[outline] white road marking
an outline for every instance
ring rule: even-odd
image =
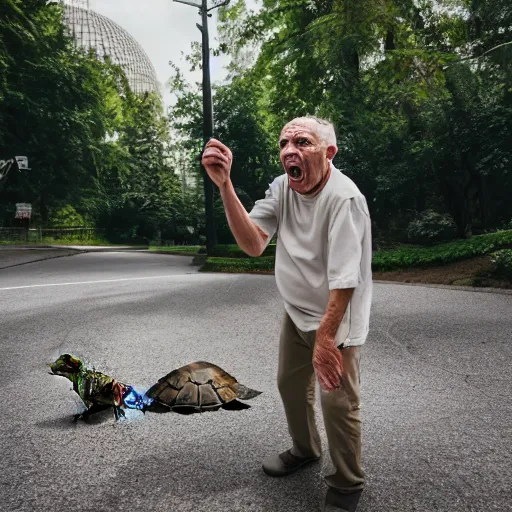
[[[238,280],[238,277],[234,279],[233,280],[228,288],[226,293],[230,293],[229,292],[231,288],[235,282],[236,281]]]
[[[76,285],[89,284],[106,283],[110,283],[128,281],[144,280],[149,279],[159,279],[173,277],[177,277],[180,275],[174,274],[169,275],[153,276],[130,278],[125,278],[106,280],[88,281],[78,282],[56,283],[40,284],[20,286],[0,288],[0,291],[9,290],[23,289],[28,288],[45,287],[56,286],[65,286]]]

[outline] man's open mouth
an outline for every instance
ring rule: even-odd
[[[290,166],[288,169],[288,173],[292,180],[300,180],[300,179],[302,176],[302,170],[297,166]]]

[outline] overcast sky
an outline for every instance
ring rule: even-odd
[[[201,20],[198,10],[191,6],[185,5],[167,0],[90,0],[90,8],[103,15],[107,16],[126,30],[140,43],[152,62],[163,89],[165,104],[170,105],[172,97],[166,84],[172,73],[172,69],[168,64],[170,60],[177,63],[189,81],[201,81],[202,77],[201,71],[190,73],[186,64],[181,57],[181,52],[189,53],[191,41],[201,41],[201,33],[196,26]],[[217,58],[212,56],[210,62],[212,82],[221,81],[225,78],[226,74],[224,67],[229,60],[224,56]],[[216,23],[217,15],[214,9],[213,16],[209,19],[210,47],[216,46],[215,38],[217,37]],[[198,4],[200,0],[191,0]]]

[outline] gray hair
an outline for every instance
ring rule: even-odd
[[[314,121],[318,126],[317,132],[323,142],[328,146],[332,145],[336,146],[337,142],[336,137],[334,126],[329,120],[310,115],[295,118],[287,124],[298,121],[301,122],[307,122]]]

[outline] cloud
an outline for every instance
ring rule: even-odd
[[[202,77],[201,71],[191,72],[182,58],[182,52],[189,53],[192,41],[201,42],[201,33],[195,25],[202,20],[197,10],[193,7],[173,2],[169,0],[147,0],[143,2],[139,0],[90,0],[90,8],[103,15],[108,17],[125,29],[139,42],[151,60],[164,91],[164,98],[166,105],[171,104],[173,99],[165,84],[173,73],[168,61],[176,63],[189,81],[201,81]],[[228,61],[227,57],[212,57],[210,63],[212,82],[221,81],[226,77],[226,71],[222,68]],[[209,20],[210,46],[214,46],[217,35],[215,10],[213,15]]]

